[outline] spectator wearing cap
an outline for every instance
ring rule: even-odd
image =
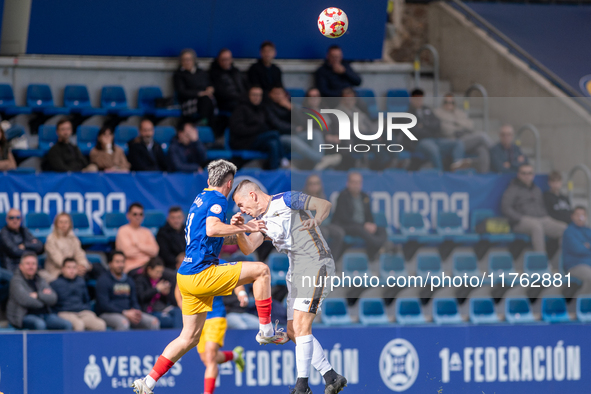
[[[276,56],[276,49],[274,44],[270,41],[265,41],[261,44],[260,51],[260,57],[258,61],[250,66],[248,73],[248,78],[251,86],[258,86],[262,88],[265,95],[274,87],[283,87],[282,76],[282,70],[273,62]]]
[[[45,171],[64,172],[95,172],[99,170],[95,164],[89,164],[87,160],[78,147],[70,142],[70,138],[73,133],[73,127],[71,122],[66,118],[61,118],[56,125],[56,130],[58,141],[50,149],[45,157],[44,164]]]
[[[514,143],[514,139],[515,135],[513,127],[509,124],[505,124],[500,128],[499,135],[499,142],[491,148],[490,154],[491,158],[491,171],[499,173],[516,173],[521,165],[528,164],[528,159],[522,152],[519,146]]]
[[[154,123],[150,120],[145,118],[140,121],[139,134],[136,138],[128,142],[129,151],[128,156],[132,171],[166,171],[167,165],[165,156],[161,146],[154,139]]]
[[[168,153],[168,167],[170,172],[202,172],[207,160],[207,154],[205,146],[199,139],[199,134],[197,129],[190,121],[181,121],[177,129],[177,134],[171,141]]]
[[[552,171],[548,176],[548,180],[549,190],[546,191],[543,196],[546,209],[551,218],[569,224],[571,220],[571,215],[572,215],[570,202],[568,197],[561,193],[562,185],[562,177],[559,171]]]
[[[22,215],[20,210],[14,208],[9,210],[6,216],[6,226],[0,230],[0,246],[5,267],[8,271],[15,271],[20,261],[23,254],[28,251],[33,252],[38,255],[43,253],[44,248],[43,243],[33,236],[31,232],[26,227],[22,226]]]
[[[125,273],[131,273],[131,275],[139,274],[141,270],[150,259],[158,255],[159,249],[158,244],[154,236],[150,230],[141,226],[144,219],[144,207],[139,203],[135,202],[130,205],[127,212],[127,218],[129,223],[120,227],[117,234],[115,243],[116,249],[122,252],[125,257],[125,264],[124,269]]]
[[[362,80],[360,76],[353,70],[348,62],[343,61],[343,53],[341,48],[337,45],[333,45],[328,48],[325,62],[315,71],[315,79],[316,85],[323,97],[340,97],[343,89],[361,85]]]
[[[583,206],[578,206],[573,210],[571,218],[572,220],[564,232],[563,236],[562,253],[562,258],[564,270],[583,282],[581,289],[577,290],[579,295],[591,295],[591,229],[587,224],[587,211]]]

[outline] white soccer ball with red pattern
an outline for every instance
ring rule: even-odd
[[[333,7],[329,7],[321,12],[318,18],[318,26],[319,30],[325,37],[332,38],[336,38],[340,37],[347,31],[348,25],[348,18],[344,11],[338,8]]]

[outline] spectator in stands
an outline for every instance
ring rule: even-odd
[[[561,193],[562,185],[562,177],[559,171],[552,171],[548,176],[548,180],[549,190],[545,191],[543,196],[546,209],[551,218],[570,224],[572,214],[570,202],[568,197]]]
[[[349,63],[343,61],[343,53],[341,49],[338,45],[333,45],[328,48],[326,59],[323,65],[316,70],[315,77],[316,85],[323,97],[340,97],[343,89],[360,85],[362,80],[360,76],[352,69]]]
[[[520,233],[524,233],[532,237],[533,250],[540,252],[546,252],[545,236],[552,238],[560,238],[566,228],[566,224],[549,217],[545,207],[541,189],[533,183],[535,174],[532,166],[528,164],[522,164],[519,168],[516,178],[512,180],[502,197],[501,208],[503,215],[507,217],[515,232]]]
[[[10,293],[6,312],[7,318],[10,324],[17,328],[36,330],[72,330],[72,324],[52,313],[50,307],[56,304],[57,300],[57,295],[51,288],[43,278],[38,275],[38,264],[37,255],[33,252],[27,251],[22,254],[18,268],[15,272],[10,284]]]
[[[168,153],[168,167],[170,172],[202,172],[207,160],[207,154],[205,146],[199,139],[198,131],[192,123],[188,121],[181,121],[177,129],[177,134],[171,141]]]
[[[119,331],[129,330],[130,327],[136,329],[159,329],[160,325],[159,320],[155,317],[141,311],[139,306],[134,280],[123,271],[126,265],[126,256],[120,251],[117,250],[111,254],[108,262],[109,270],[99,277],[96,286],[96,293],[97,295],[96,306],[97,315],[106,322],[107,326]]]
[[[176,271],[176,260],[178,255],[185,252],[186,244],[184,229],[184,215],[181,208],[178,206],[172,206],[169,210],[166,224],[158,230],[156,238],[159,248],[159,255],[164,262],[166,268]]]
[[[384,228],[379,227],[375,224],[370,205],[370,197],[362,191],[363,183],[363,179],[361,174],[357,172],[349,172],[346,188],[339,195],[334,212],[332,222],[342,227],[347,235],[364,238],[367,254],[370,261],[374,260],[377,256],[380,249],[387,240],[387,234]]]
[[[95,164],[89,164],[87,160],[78,147],[70,142],[70,138],[73,133],[73,127],[71,122],[66,118],[61,118],[56,125],[56,132],[58,137],[58,141],[50,149],[45,157],[44,169],[48,171],[63,172],[95,172],[99,170]]]
[[[196,54],[193,49],[183,49],[180,54],[180,66],[173,76],[174,89],[181,104],[183,117],[195,120],[206,118],[210,126],[213,126],[214,104],[214,89],[209,78],[209,73],[198,68]]]
[[[581,289],[577,290],[579,295],[587,295],[591,294],[591,229],[587,225],[587,210],[581,206],[576,206],[572,213],[571,221],[563,235],[562,254],[562,258],[564,270],[583,282]]]
[[[0,230],[0,246],[2,253],[5,266],[9,271],[15,271],[20,261],[23,254],[28,251],[33,252],[38,255],[43,253],[44,248],[42,243],[36,238],[31,233],[26,227],[22,226],[22,215],[20,210],[14,208],[9,210],[6,216],[6,226]]]
[[[263,95],[263,91],[259,86],[254,86],[250,88],[248,95],[248,100],[237,107],[233,113],[230,122],[230,148],[237,150],[254,150],[266,153],[269,155],[267,169],[277,169],[282,163],[283,152],[280,139],[279,132],[270,130],[265,110],[262,104]]]
[[[47,256],[44,269],[40,271],[40,275],[48,282],[54,281],[62,272],[62,265],[66,258],[72,259],[78,264],[77,269],[77,275],[84,277],[91,268],[85,253],[77,236],[74,234],[72,220],[71,216],[67,213],[61,213],[55,216],[53,226],[53,231],[47,238],[45,245],[45,249]]]
[[[276,49],[274,44],[270,41],[265,41],[261,44],[260,51],[260,59],[249,68],[248,73],[248,78],[251,86],[258,86],[262,88],[265,95],[274,87],[278,86],[283,87],[282,76],[282,72],[280,68],[273,63],[276,55]]]
[[[453,93],[447,93],[444,97],[442,106],[434,110],[435,115],[439,118],[441,127],[442,134],[444,138],[460,140],[464,145],[465,152],[470,155],[476,155],[477,159],[473,163],[476,169],[479,173],[487,173],[490,169],[490,155],[489,150],[492,144],[488,135],[484,132],[475,132],[473,122],[464,111],[456,107]]]
[[[257,316],[248,312],[247,307],[249,303],[249,298],[244,286],[238,286],[233,293],[227,296],[223,297],[223,301],[226,308],[227,329],[257,329],[259,324]]]
[[[345,249],[344,239],[345,237],[345,232],[343,228],[338,225],[328,222],[325,220],[320,227],[322,233],[327,240],[328,243],[335,262],[339,260]],[[307,179],[303,192],[308,195],[326,200],[328,199],[324,192],[322,181],[318,175],[310,175]]]
[[[167,167],[165,156],[161,146],[154,141],[154,123],[150,120],[145,118],[140,121],[139,136],[132,140],[128,144],[129,150],[128,157],[132,171],[166,171]]]
[[[174,293],[174,284],[167,280],[163,279],[164,267],[164,263],[158,256],[149,261],[142,275],[138,275],[135,279],[137,291],[138,300],[142,311],[150,314],[158,318],[161,328],[182,328],[182,314],[180,309],[176,304]]]
[[[97,137],[96,145],[90,152],[89,158],[91,163],[96,165],[100,171],[111,172],[117,172],[124,173],[129,172],[131,166],[126,157],[122,148],[114,144],[114,135],[112,129],[107,126],[103,126],[100,130]]]
[[[501,173],[516,173],[521,165],[529,163],[527,157],[523,154],[521,150],[514,142],[514,130],[512,126],[507,123],[500,128],[499,135],[499,143],[492,147],[490,152],[491,160],[491,171]]]
[[[159,248],[155,238],[150,230],[141,226],[144,218],[144,208],[140,203],[134,202],[129,207],[127,213],[128,224],[120,227],[117,234],[115,243],[116,249],[122,252],[125,257],[125,264],[124,269],[125,273],[132,275],[141,274],[141,270],[150,259],[157,256],[159,252]]]
[[[450,170],[453,171],[460,169],[469,167],[472,162],[468,159],[464,159],[464,144],[460,141],[443,137],[440,121],[430,108],[424,104],[424,92],[420,89],[416,89],[411,92],[410,104],[408,112],[416,116],[417,120],[417,125],[412,128],[412,132],[418,140],[415,144],[414,141],[403,143],[404,147],[422,154],[429,160],[435,169],[442,171],[444,167],[443,160],[451,160]]]
[[[90,298],[85,280],[79,273],[79,263],[73,258],[65,258],[61,266],[61,275],[50,284],[57,295],[57,302],[53,309],[59,317],[71,323],[73,327],[74,331],[106,331],[106,322],[99,318],[91,309]]]
[[[247,83],[241,71],[233,65],[233,60],[232,53],[229,49],[225,48],[220,50],[217,56],[212,63],[209,71],[211,80],[215,91],[215,96],[219,110],[222,111],[231,112],[238,106],[240,102],[247,94]]]
[[[6,138],[4,129],[0,126],[0,171],[7,171],[12,170],[16,168],[16,162],[14,157],[11,151],[10,146]]]

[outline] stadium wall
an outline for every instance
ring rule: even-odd
[[[442,78],[450,80],[455,91],[464,91],[474,82],[484,85],[490,97],[511,97],[532,98],[531,105],[514,106],[509,100],[505,106],[498,105],[491,109],[490,117],[519,126],[530,122],[538,127],[542,135],[542,156],[550,161],[553,168],[562,171],[567,171],[575,165],[583,163],[591,167],[591,156],[587,154],[591,148],[591,115],[581,108],[576,99],[568,98],[558,89],[499,44],[450,6],[442,2],[434,2],[429,5],[429,42],[438,49],[440,54]]]
[[[358,393],[420,392],[425,393],[449,392],[492,393],[588,393],[591,375],[583,372],[590,369],[591,340],[587,334],[588,326],[582,324],[560,325],[511,325],[482,326],[468,325],[451,326],[317,327],[313,330],[334,368],[348,379],[348,391]],[[58,332],[23,332],[0,334],[0,390],[8,394],[44,393],[49,394],[126,393],[134,379],[145,376],[162,350],[179,332],[172,330],[89,333]],[[224,348],[229,349],[239,345],[244,346],[246,366],[243,373],[238,372],[232,362],[221,365],[217,393],[265,394],[281,392],[295,383],[295,346],[290,342],[283,346],[259,346],[254,340],[255,330],[228,330]],[[199,392],[203,379],[204,368],[196,352],[190,351],[158,383],[156,393]],[[321,376],[313,369],[309,382],[312,390],[320,392],[323,388]]]

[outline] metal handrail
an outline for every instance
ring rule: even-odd
[[[434,67],[434,101],[438,97],[439,75],[439,56],[438,52],[435,47],[430,44],[425,44],[419,48],[419,49],[416,53],[414,61],[414,70],[415,86],[417,89],[420,85],[420,67],[421,69],[420,55],[423,50],[427,50],[431,53],[433,57]]]
[[[534,151],[535,159],[535,173],[539,173],[541,169],[540,164],[541,166],[541,142],[540,133],[538,129],[534,125],[530,124],[526,124],[517,131],[516,136],[516,140],[518,140],[523,132],[527,130],[531,131],[534,136],[535,140],[535,153]]]
[[[573,195],[574,187],[572,179],[575,173],[580,170],[585,174],[587,181],[587,196],[588,202],[587,209],[591,209],[591,170],[586,165],[582,164],[578,164],[572,168],[569,172],[567,179],[567,184],[571,206],[573,205]]]
[[[469,108],[469,102],[468,98],[469,98],[471,92],[475,91],[479,91],[483,98],[483,110],[484,132],[488,134],[489,128],[489,97],[487,91],[482,84],[475,83],[470,85],[466,91],[464,95],[464,109],[467,111]]]

